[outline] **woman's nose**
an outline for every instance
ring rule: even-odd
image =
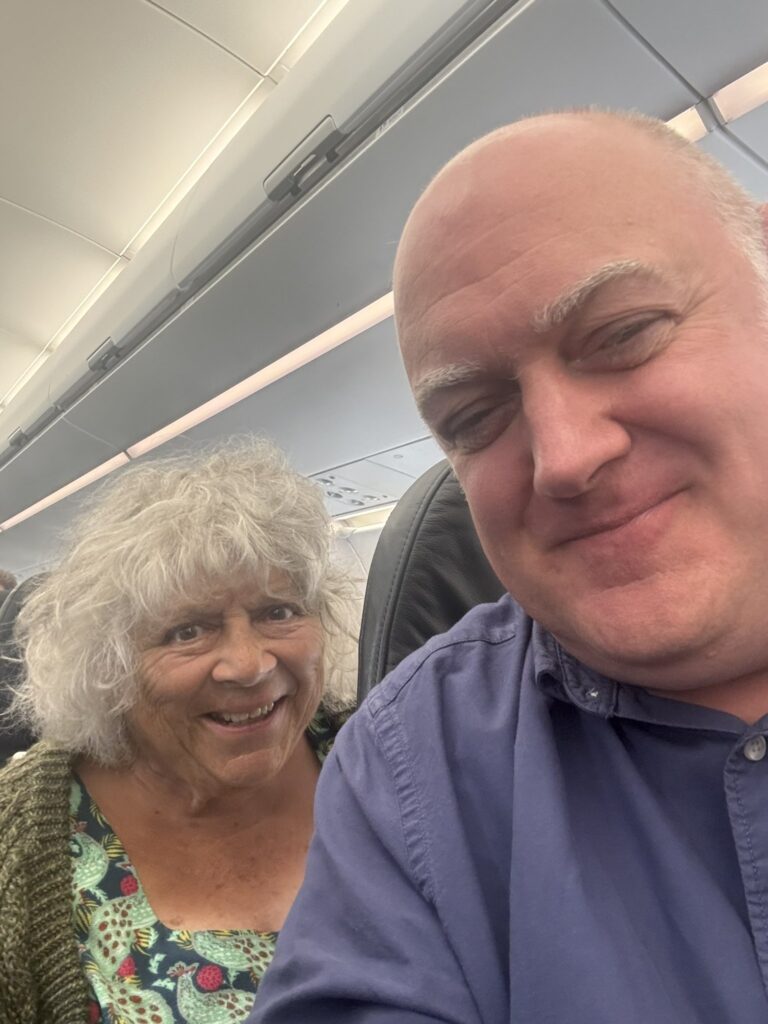
[[[277,659],[271,648],[270,641],[251,626],[232,630],[224,634],[218,648],[218,656],[212,672],[214,680],[224,682],[235,682],[243,686],[256,685],[269,675],[277,665]]]

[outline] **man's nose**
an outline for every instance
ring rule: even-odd
[[[523,408],[533,462],[533,489],[541,496],[557,499],[573,498],[590,490],[596,481],[603,466],[627,454],[631,445],[630,435],[613,413],[605,384],[586,376],[580,378],[561,372],[552,371],[528,382],[528,387],[523,389]]]
[[[260,634],[258,630],[250,625],[224,631],[217,648],[217,657],[212,673],[213,680],[223,682],[235,682],[242,686],[253,686],[265,679],[273,671],[277,664],[277,659],[271,648],[269,639]]]

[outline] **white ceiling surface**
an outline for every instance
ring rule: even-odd
[[[24,369],[54,337],[117,260],[133,256],[132,240],[246,99],[258,103],[278,79],[301,51],[297,43],[284,53],[301,29],[308,35],[322,18],[323,0],[219,0],[215,3],[173,0],[163,4],[129,0],[3,0],[0,72],[0,351],[0,402]]]
[[[290,65],[291,57],[289,47],[298,28],[317,12],[318,0],[217,0],[213,3],[209,0],[151,0],[153,3],[207,35],[262,75],[273,74],[275,59],[282,54],[281,63]]]

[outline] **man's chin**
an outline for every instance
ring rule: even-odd
[[[713,636],[712,621],[693,614],[690,607],[658,605],[647,609],[635,608],[631,610],[616,608],[600,615],[586,614],[552,624],[551,631],[566,650],[584,664],[618,681],[648,686],[662,674],[690,664],[691,660],[705,657]]]

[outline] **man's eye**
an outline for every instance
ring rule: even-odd
[[[192,623],[175,626],[167,632],[164,639],[164,643],[175,643],[179,644],[188,643],[200,639],[204,634],[205,630],[202,624]]]
[[[519,403],[517,396],[488,405],[484,405],[469,409],[451,418],[440,433],[449,449],[464,452],[473,452],[478,451],[490,444],[504,431],[516,414]]]
[[[667,313],[655,313],[631,320],[611,325],[595,333],[587,350],[576,362],[591,367],[611,369],[628,369],[642,364],[667,345],[673,320]]]

